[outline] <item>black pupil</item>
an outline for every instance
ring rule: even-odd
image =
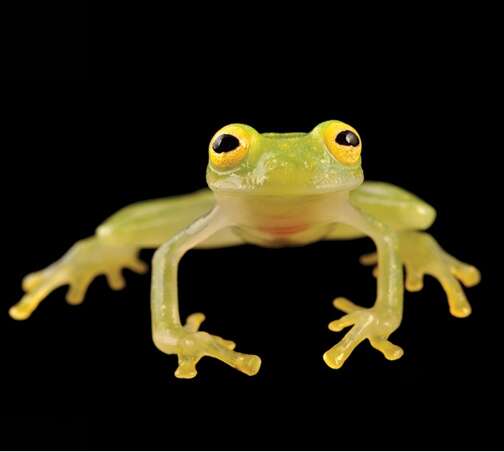
[[[239,147],[240,143],[238,139],[234,136],[229,134],[222,134],[216,138],[212,146],[213,150],[217,153],[229,152]]]
[[[338,144],[347,146],[351,146],[355,147],[359,145],[359,139],[356,134],[351,131],[347,130],[342,132],[341,132],[337,135],[336,140]]]

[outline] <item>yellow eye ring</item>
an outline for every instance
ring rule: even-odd
[[[336,121],[329,124],[326,128],[323,135],[327,147],[333,156],[341,163],[347,165],[354,165],[358,163],[361,155],[361,141],[357,132],[350,126],[341,122]]]
[[[215,169],[223,171],[229,170],[238,166],[244,159],[247,155],[250,143],[250,135],[242,128],[235,125],[230,125],[219,130],[214,136],[210,142],[209,149],[209,158],[210,162]]]

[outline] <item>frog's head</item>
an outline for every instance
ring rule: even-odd
[[[231,124],[222,128],[213,137],[209,146],[209,162],[207,172],[207,181],[210,188],[217,192],[236,192],[272,195],[297,195],[350,190],[361,184],[363,180],[361,165],[361,140],[355,129],[345,123],[333,120],[321,123],[308,133],[259,133],[251,127],[243,124]]]

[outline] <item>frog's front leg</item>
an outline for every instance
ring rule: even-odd
[[[401,231],[399,235],[399,251],[401,259],[406,268],[406,288],[410,291],[418,291],[422,289],[424,275],[430,275],[438,279],[447,295],[450,312],[454,317],[467,317],[471,312],[471,307],[460,284],[459,279],[467,288],[476,285],[480,280],[480,273],[476,267],[462,262],[445,252],[429,233],[415,231]],[[377,259],[376,254],[362,256],[361,262],[366,265],[377,265]],[[374,269],[374,274],[379,274],[379,266]]]
[[[178,307],[177,272],[179,262],[185,252],[201,243],[215,233],[229,225],[221,213],[217,206],[207,215],[198,219],[192,224],[174,237],[157,250],[153,258],[152,302],[152,316],[153,340],[158,349],[168,354],[178,354],[178,367],[175,374],[178,378],[192,378],[196,376],[196,365],[201,358],[205,356],[216,358],[235,368],[249,375],[257,374],[262,360],[257,356],[244,354],[233,351],[235,344],[220,337],[199,331],[199,327],[204,318],[203,314],[198,313],[189,316],[185,325],[181,325]]]
[[[335,306],[347,313],[343,317],[330,323],[328,329],[338,332],[351,325],[352,328],[341,341],[324,354],[324,361],[332,368],[340,368],[358,344],[367,339],[373,347],[382,352],[387,359],[392,360],[400,358],[403,354],[402,348],[390,342],[389,337],[399,326],[402,318],[403,294],[402,268],[398,252],[398,240],[397,233],[387,226],[372,217],[361,212],[348,204],[342,211],[344,216],[339,220],[370,236],[376,243],[378,251],[378,259],[380,266],[383,270],[378,276],[377,299],[375,305],[368,309],[360,307],[343,298],[339,298],[334,301]]]

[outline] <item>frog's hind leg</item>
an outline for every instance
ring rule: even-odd
[[[136,203],[122,209],[113,215],[98,227],[95,235],[78,242],[59,260],[42,270],[28,275],[23,280],[24,295],[9,311],[11,317],[20,320],[27,319],[46,297],[57,288],[66,285],[70,286],[66,299],[72,305],[79,304],[83,301],[87,288],[97,275],[105,274],[112,289],[119,290],[126,285],[121,271],[125,268],[140,273],[146,273],[147,265],[139,260],[138,253],[142,248],[156,248],[211,209],[215,203],[213,194],[208,188],[190,194]],[[237,245],[243,242],[230,230],[221,230],[200,245],[206,248]]]
[[[9,313],[11,317],[17,320],[26,320],[46,297],[53,291],[62,286],[69,285],[66,297],[68,304],[77,305],[83,302],[86,291],[93,280],[99,275],[105,275],[111,288],[115,290],[121,290],[125,285],[125,280],[121,270],[126,269],[139,273],[146,273],[147,265],[137,257],[139,250],[133,246],[116,246],[103,244],[97,237],[90,237],[76,243],[62,258],[42,270],[29,274],[23,279],[22,286],[24,294],[18,302],[10,308]]]
[[[480,273],[476,267],[460,261],[443,250],[430,234],[418,231],[404,231],[399,233],[399,252],[406,269],[406,288],[410,291],[420,291],[423,287],[423,279],[425,275],[430,275],[438,279],[447,295],[450,312],[454,317],[467,317],[471,312],[471,308],[462,288],[460,282],[466,287],[472,287],[480,282]],[[372,254],[361,257],[361,262],[365,265],[376,265],[376,256]],[[376,266],[374,271],[376,275]]]
[[[447,295],[450,311],[455,317],[465,317],[470,314],[471,308],[460,283],[467,287],[475,286],[480,281],[480,272],[473,266],[462,262],[445,252],[431,235],[423,231],[429,228],[435,220],[436,214],[435,210],[425,202],[407,191],[391,184],[379,182],[367,182],[352,192],[350,196],[353,204],[362,210],[372,215],[398,232],[400,257],[406,268],[406,277],[405,288],[410,291],[420,291],[423,287],[423,279],[425,275],[430,275],[439,280]],[[328,239],[345,239],[362,237],[361,232],[343,225],[338,225],[329,235]],[[377,257],[375,253],[360,258],[362,264],[374,266],[373,273],[377,277],[379,270],[377,266]]]

